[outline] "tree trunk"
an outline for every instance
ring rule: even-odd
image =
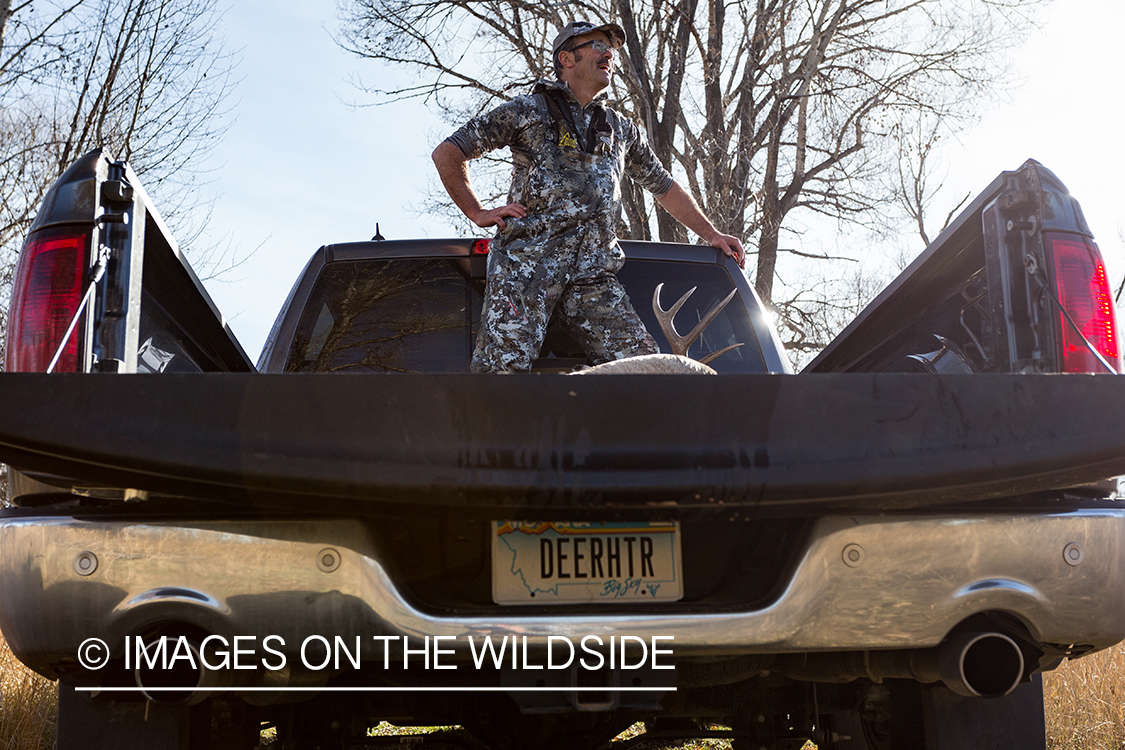
[[[781,120],[781,108],[775,105],[774,110],[770,116],[773,126],[770,132],[766,160],[766,167],[762,178],[760,230],[757,262],[756,289],[763,302],[767,305],[772,305],[772,290],[777,258],[779,232],[783,217],[781,200],[779,195],[778,168],[782,127]]]
[[[767,306],[772,305],[772,289],[775,273],[779,240],[779,227],[780,221],[763,217],[762,226],[759,237],[756,278],[755,286],[758,294]]]
[[[11,0],[0,0],[0,52],[2,52],[3,48],[6,26],[11,14]]]
[[[682,243],[687,242],[688,237],[686,229],[665,210],[661,207],[657,207],[657,216],[660,242],[675,242]]]
[[[627,234],[619,232],[619,236],[623,239],[650,241],[652,240],[648,217],[646,213],[643,190],[630,179],[625,179],[622,184],[625,223],[628,227]]]

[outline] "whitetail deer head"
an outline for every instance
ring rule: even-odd
[[[573,374],[717,374],[708,364],[723,354],[744,345],[740,342],[709,354],[700,360],[693,360],[687,356],[688,349],[736,294],[738,290],[732,290],[728,296],[712,308],[686,336],[681,336],[676,330],[672,320],[697,287],[688,290],[667,312],[661,308],[659,300],[662,283],[655,288],[653,298],[653,309],[659,324],[672,348],[672,354],[661,354],[645,355],[613,361],[585,369]]]

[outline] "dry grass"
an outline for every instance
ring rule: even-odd
[[[691,741],[676,746],[671,750],[730,750],[731,744],[729,740],[713,739],[700,739]],[[613,742],[631,739],[645,733],[645,727],[643,722],[638,722],[614,738]]]
[[[1044,690],[1048,743],[1049,750],[1119,750],[1125,746],[1125,645],[1120,644],[1112,648],[1074,661],[1064,662],[1058,669],[1045,675]]]
[[[55,724],[57,701],[56,684],[41,677],[23,666],[12,654],[5,640],[0,636],[0,750],[49,750],[54,747]]]
[[[382,736],[419,735],[450,731],[461,729],[460,725],[446,726],[400,726],[391,724],[383,720],[379,725],[368,729],[367,736]]]
[[[727,739],[707,738],[688,741],[669,748],[669,750],[731,750],[731,741]],[[611,742],[617,742],[633,738],[644,734],[645,726],[643,722],[638,722],[630,727],[614,738]],[[817,746],[809,740],[799,750],[817,750]],[[708,724],[710,728],[716,730],[729,730],[730,727],[713,724]]]
[[[1125,644],[1063,665],[1045,676],[1044,684],[1048,743],[1049,750],[1121,750],[1125,745]],[[0,636],[0,750],[49,750],[53,748],[57,695],[56,685],[29,671],[13,657],[4,640]],[[686,749],[723,747],[729,744],[712,741],[702,741],[681,746]]]

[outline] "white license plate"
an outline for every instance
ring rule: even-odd
[[[492,528],[493,598],[498,605],[607,602],[608,603],[637,603],[677,601],[683,596],[680,534],[679,523],[579,522],[564,523],[493,521]]]

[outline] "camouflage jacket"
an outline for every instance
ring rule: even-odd
[[[531,95],[521,96],[471,120],[449,138],[467,158],[475,158],[495,149],[510,147],[514,166],[508,201],[526,206],[527,217],[506,219],[506,227],[498,233],[492,249],[512,256],[549,253],[569,254],[575,251],[579,264],[616,271],[624,260],[615,238],[622,211],[621,181],[624,174],[659,197],[673,186],[673,180],[655,154],[640,126],[607,106],[604,92],[583,108],[565,83],[542,79]],[[552,96],[569,110],[569,117],[551,117],[548,98]],[[592,127],[595,136],[586,140]],[[562,92],[562,96],[551,95],[551,91]]]

